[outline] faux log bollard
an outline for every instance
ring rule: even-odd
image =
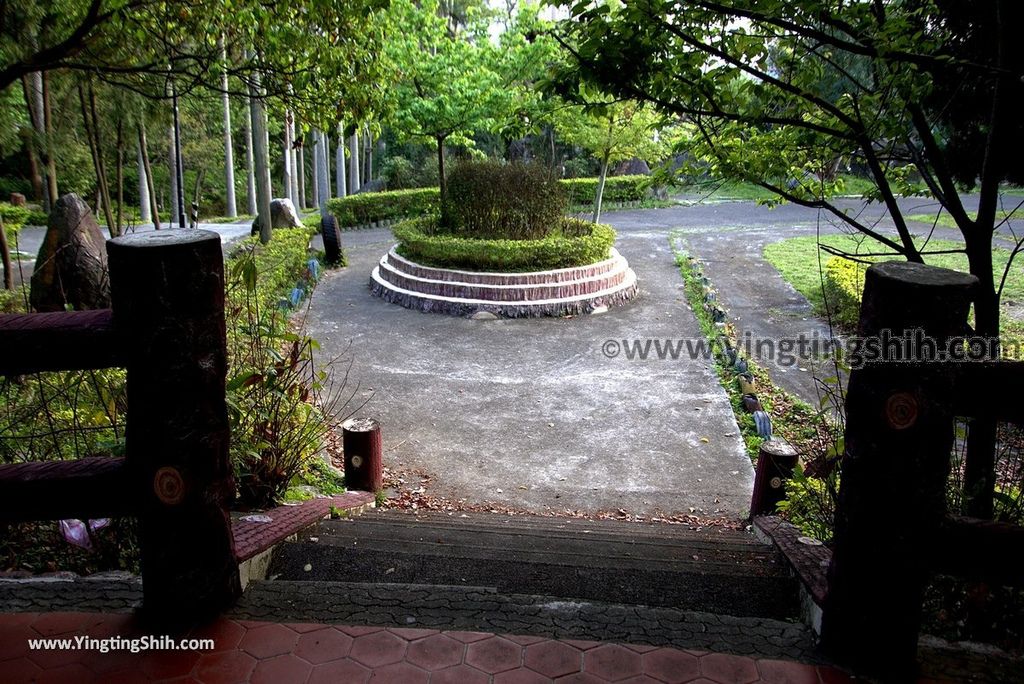
[[[768,439],[760,445],[750,510],[750,517],[774,514],[778,503],[785,498],[785,481],[791,478],[798,459],[795,449],[783,439]]]
[[[383,489],[382,443],[382,437],[380,427],[377,421],[372,419],[351,419],[342,424],[342,436],[344,456],[344,470],[346,487],[351,490],[377,492]]]
[[[948,477],[953,439],[953,368],[935,357],[965,333],[971,296],[978,279],[959,272],[906,262],[885,262],[867,269],[858,332],[861,339],[878,341],[886,353],[898,356],[899,344],[885,350],[885,335],[927,335],[935,344],[919,346],[913,363],[884,359],[866,346],[854,352],[846,402],[846,435],[827,599],[823,608],[822,647],[836,659],[866,673],[899,680],[914,676],[922,599],[927,575],[927,560],[936,547],[945,513],[945,485]]]
[[[131,481],[141,483],[140,533],[143,580],[143,614],[151,623],[174,630],[218,614],[241,593],[227,506],[235,494],[229,452],[229,425],[225,398],[226,356],[223,260],[219,235],[206,231],[165,230],[124,236],[107,242],[115,329],[122,333],[127,351],[126,465]]]

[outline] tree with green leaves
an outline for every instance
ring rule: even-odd
[[[640,158],[648,162],[660,162],[667,156],[671,148],[659,130],[660,117],[651,106],[645,106],[635,101],[614,101],[594,95],[582,97],[583,104],[566,106],[556,110],[554,117],[556,131],[566,142],[584,148],[600,162],[600,170],[597,190],[595,196],[592,220],[597,223],[600,219],[604,188],[610,164]]]
[[[397,72],[397,80],[393,90],[393,113],[389,121],[406,139],[420,139],[436,146],[441,196],[446,197],[445,170],[445,146],[453,143],[469,147],[473,145],[472,134],[477,131],[494,129],[509,107],[509,92],[504,88],[495,66],[497,57],[486,33],[486,22],[476,21],[473,11],[468,12],[462,32],[453,35],[452,26],[457,26],[443,16],[437,0],[414,3],[409,0],[393,0],[389,10],[389,22],[395,29],[386,43],[387,53]]]
[[[875,241],[879,248],[858,257],[897,256],[919,263],[928,259],[927,241],[916,240],[898,201],[900,195],[918,192],[917,180],[960,230],[971,274],[980,281],[974,305],[976,334],[987,338],[990,357],[999,355],[1000,295],[1015,258],[1024,248],[1024,237],[1017,236],[1002,276],[993,273],[993,235],[1020,206],[1019,200],[1006,204],[1001,184],[1024,182],[1024,119],[1019,114],[1024,98],[1024,53],[1015,46],[1016,33],[1024,22],[1024,4],[1013,0],[879,0],[859,2],[832,0],[634,0],[628,3],[575,4],[558,37],[575,59],[560,79],[572,89],[580,80],[598,85],[613,95],[648,102],[667,115],[686,119],[694,128],[687,153],[722,176],[750,181],[770,190],[781,200],[821,209],[840,224]],[[989,518],[992,510],[995,421],[980,418],[972,422],[968,435],[967,514]],[[825,172],[838,157],[848,158],[865,168],[876,186],[868,199],[884,204],[893,228],[866,222],[830,201],[842,182]],[[972,211],[965,192],[977,191],[977,211]]]

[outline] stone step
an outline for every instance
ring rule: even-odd
[[[569,599],[670,607],[728,615],[788,619],[798,615],[797,584],[771,546],[761,545],[746,532],[692,531],[667,525],[668,531],[624,522],[618,530],[611,523],[567,522],[563,528],[549,519],[477,515],[456,519],[441,515],[411,516],[382,511],[351,520],[323,522],[297,542],[280,546],[267,575],[281,580],[298,581],[394,582],[416,584],[491,587],[502,593],[554,596]]]
[[[814,651],[814,636],[806,626],[797,622],[756,617],[735,617],[695,611],[582,600],[569,601],[551,596],[502,593],[493,588],[481,587],[323,581],[277,581],[254,582],[228,615],[236,619],[436,629],[477,633],[494,633],[641,644],[815,662],[820,658]]]
[[[561,283],[588,279],[620,268],[626,261],[615,248],[611,248],[609,256],[606,260],[589,265],[532,272],[483,272],[431,267],[413,262],[398,254],[396,245],[381,259],[399,272],[427,280],[456,282],[468,284],[521,285]]]
[[[381,274],[381,268],[378,264],[372,272],[370,286],[372,294],[409,309],[465,316],[481,311],[489,312],[501,317],[512,318],[550,316],[580,315],[602,311],[630,300],[637,292],[637,280],[635,272],[628,268],[620,284],[591,293],[537,300],[495,301],[486,299],[443,296],[413,291],[388,282]]]
[[[613,268],[595,274],[569,280],[532,283],[504,282],[475,282],[462,280],[429,278],[404,272],[393,264],[390,254],[379,261],[378,272],[381,278],[396,287],[418,293],[454,298],[502,302],[521,302],[553,300],[593,294],[615,288],[624,282],[630,270],[626,261],[619,256]]]

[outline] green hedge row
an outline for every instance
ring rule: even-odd
[[[522,240],[465,238],[433,231],[435,219],[428,217],[403,222],[394,227],[393,231],[400,244],[399,250],[402,255],[421,264],[436,267],[483,271],[516,272],[565,268],[590,264],[607,259],[617,234],[610,226],[585,222],[578,219],[566,218],[563,229],[543,238]]]
[[[826,263],[824,271],[823,296],[834,321],[845,327],[855,327],[858,322],[866,270],[869,265],[834,256]]]
[[[329,200],[328,209],[338,220],[340,225],[344,227],[368,224],[373,222],[411,218],[437,212],[439,208],[439,188],[421,188],[417,189],[363,193]],[[640,201],[646,198],[649,181],[648,176],[614,176],[606,179],[603,201],[608,203]],[[594,201],[599,180],[595,178],[563,179],[558,182],[565,189],[570,205],[590,204]]]
[[[646,176],[610,176],[606,180],[602,203],[630,202],[643,200],[647,198],[650,178]],[[571,205],[589,204],[594,202],[599,182],[599,178],[577,178],[575,179],[564,179],[560,181],[565,188]]]
[[[439,209],[439,188],[421,188],[381,192],[367,192],[329,200],[328,209],[339,221],[339,225],[344,227],[367,224],[375,221],[398,220],[421,215],[436,213]]]

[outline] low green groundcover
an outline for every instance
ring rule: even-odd
[[[565,218],[560,229],[543,238],[522,240],[469,238],[457,236],[438,230],[436,217],[424,217],[406,221],[395,226],[392,231],[400,243],[399,253],[410,260],[429,266],[479,271],[520,272],[565,268],[595,263],[608,258],[615,239],[615,232],[610,226],[592,223],[572,218]]]

